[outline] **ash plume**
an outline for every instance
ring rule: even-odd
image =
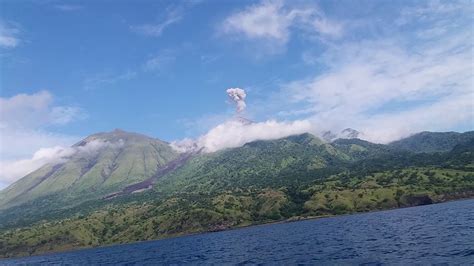
[[[226,92],[231,100],[236,104],[237,115],[213,127],[206,133],[194,139],[188,138],[181,140],[171,142],[171,147],[180,153],[200,151],[207,153],[213,152],[227,148],[233,148],[242,146],[247,143],[257,140],[268,140],[277,139],[289,136],[314,131],[313,126],[308,120],[283,121],[269,120],[261,122],[254,122],[239,115],[246,107],[245,101],[246,95],[245,90],[238,88],[229,88]]]
[[[246,107],[246,105],[245,101],[246,95],[245,90],[238,88],[230,88],[226,90],[226,91],[229,97],[236,105],[236,109],[237,113],[241,113]]]

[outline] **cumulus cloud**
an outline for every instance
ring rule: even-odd
[[[450,131],[454,128],[463,123],[468,123],[472,127],[474,120],[474,106],[473,102],[474,96],[474,92],[469,94],[445,97],[441,99],[429,104],[407,109],[400,112],[374,115],[367,119],[361,120],[360,126],[367,134],[363,137],[374,142],[385,143],[405,137],[417,132],[424,131]]]
[[[58,146],[50,148],[43,148],[34,153],[33,158],[10,161],[0,161],[0,168],[2,173],[0,178],[3,182],[8,183],[12,183],[22,177],[35,170],[48,163],[59,163],[67,157],[72,155],[72,150]]]
[[[306,114],[306,118],[322,127],[336,131],[346,127],[352,127],[364,132],[368,140],[385,143],[424,130],[449,130],[462,125],[472,125],[474,120],[473,105],[474,93],[472,40],[473,36],[471,28],[462,24],[458,17],[462,17],[466,13],[459,13],[459,8],[443,6],[436,8],[418,8],[414,14],[404,10],[403,20],[407,27],[419,26],[408,36],[395,38],[384,36],[368,40],[346,43],[329,47],[325,53],[318,55],[304,54],[306,61],[322,66],[326,70],[303,79],[289,82],[283,86],[281,99],[289,99],[291,110],[281,110],[279,114]],[[450,28],[450,24],[458,24],[456,30],[439,31],[434,40],[418,39],[418,33],[426,33],[426,30]],[[420,19],[425,22],[435,17],[436,24],[420,24]],[[451,22],[446,22],[448,18],[453,18]]]
[[[364,138],[371,141],[385,143],[425,130],[441,131],[472,127],[474,120],[474,90],[472,40],[473,36],[471,15],[474,7],[467,1],[454,1],[450,2],[428,1],[404,6],[397,15],[395,11],[393,17],[381,18],[376,14],[362,22],[347,20],[343,23],[330,21],[319,8],[300,8],[281,1],[264,1],[259,4],[248,7],[228,17],[223,25],[225,33],[240,35],[253,40],[267,40],[271,42],[285,44],[298,29],[336,38],[345,37],[344,42],[333,42],[322,49],[317,48],[302,52],[303,61],[312,66],[317,66],[317,71],[305,78],[278,84],[282,88],[271,97],[261,100],[259,106],[251,106],[249,112],[261,111],[262,115],[268,117],[270,113],[281,119],[294,119],[307,120],[321,131],[330,130],[337,132],[349,127],[365,132]],[[386,20],[395,21],[396,25],[384,24],[382,30],[379,23]],[[264,25],[269,21],[276,21],[266,32]],[[355,32],[348,31],[349,23]]]
[[[444,55],[438,53],[433,56],[426,55],[427,51],[422,54],[409,52],[401,49],[396,46],[376,43],[365,43],[346,47],[333,51],[337,58],[332,58],[330,62],[336,62],[345,58],[351,58],[344,62],[340,61],[334,65],[332,69],[326,73],[313,78],[288,84],[288,88],[293,100],[307,100],[313,103],[315,112],[350,110],[354,112],[369,111],[393,100],[415,100],[429,96],[440,96],[447,93],[468,93],[472,90],[470,86],[471,78],[470,74],[471,66],[468,50],[464,53]]]
[[[292,29],[298,30],[303,36],[310,35],[316,35],[320,38],[328,39],[338,38],[342,36],[344,32],[343,23],[329,19],[316,5],[299,6],[295,6],[289,1],[262,1],[261,3],[252,5],[227,17],[220,28],[221,32],[227,35],[242,36],[247,39],[254,40],[263,41],[267,52],[276,52],[282,50],[290,38]]]
[[[34,128],[43,125],[60,124],[64,124],[76,119],[84,118],[85,114],[82,109],[77,107],[65,106],[54,106],[53,103],[54,99],[52,94],[46,90],[31,94],[18,94],[9,98],[0,97],[0,122],[4,128]]]
[[[78,141],[81,137],[77,136],[60,134],[38,129],[2,128],[4,129],[0,129],[0,160],[16,160],[30,157],[35,152],[44,147],[64,146],[68,146]]]
[[[0,183],[7,184],[22,174],[36,168],[51,159],[50,154],[64,154],[60,151],[67,151],[60,146],[67,146],[77,141],[80,137],[54,133],[47,130],[48,127],[64,125],[78,119],[86,118],[83,110],[77,107],[55,105],[53,95],[47,91],[41,91],[33,94],[20,94],[7,98],[0,97]],[[49,149],[41,149],[45,147],[54,147]]]
[[[58,164],[66,162],[72,155],[89,156],[93,155],[105,147],[120,147],[124,145],[124,141],[112,142],[99,139],[95,139],[82,146],[77,146],[67,147],[57,146],[49,148],[42,148],[35,152],[31,158],[25,159],[5,161],[0,160],[0,181],[7,184],[12,183],[43,166],[47,164]]]
[[[329,65],[334,64],[328,72],[307,79],[291,82],[284,87],[283,92],[296,105],[306,106],[300,111],[308,113],[307,105],[311,106],[311,120],[327,127],[355,127],[367,133],[372,132],[370,140],[385,142],[425,129],[426,124],[439,125],[430,129],[445,129],[445,126],[473,121],[472,102],[474,98],[472,72],[472,53],[467,49],[451,53],[443,49],[436,51],[437,47],[423,51],[411,52],[397,46],[377,43],[366,43],[346,47],[332,51]],[[376,135],[384,127],[393,134]],[[451,109],[457,105],[457,111]]]
[[[223,31],[227,33],[239,33],[249,38],[265,38],[277,41],[286,42],[289,36],[289,28],[292,19],[288,16],[289,14],[282,9],[284,4],[280,1],[271,2],[266,0],[266,2],[248,7],[244,10],[231,15],[225,21],[223,25]]]
[[[214,152],[222,149],[229,148],[239,147],[247,143],[258,140],[266,140],[277,139],[292,135],[314,131],[313,127],[309,121],[303,121],[279,122],[274,120],[270,120],[263,122],[253,123],[243,122],[239,120],[229,120],[213,128],[206,133],[195,140],[189,139],[173,142],[172,147],[181,152],[199,149],[203,149],[204,152]]]

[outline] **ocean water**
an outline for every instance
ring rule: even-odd
[[[0,261],[1,265],[32,264],[103,265],[110,264],[114,265],[198,264],[312,264],[398,264],[402,265],[413,264],[474,264],[474,199],[446,203],[393,210],[288,223],[257,226],[234,230],[161,240],[91,249]]]

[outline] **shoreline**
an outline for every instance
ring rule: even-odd
[[[231,227],[220,230],[214,230],[190,233],[186,233],[164,236],[160,238],[124,243],[111,244],[92,247],[91,246],[81,247],[74,249],[59,250],[55,251],[32,255],[4,257],[0,258],[0,262],[3,261],[20,259],[25,258],[58,255],[62,254],[62,253],[79,252],[91,249],[97,249],[108,248],[118,246],[140,244],[140,243],[187,237],[208,234],[245,229],[253,227],[258,227],[277,224],[283,224],[306,221],[340,217],[373,213],[378,212],[390,211],[400,209],[412,208],[447,203],[458,201],[474,200],[474,195],[466,198],[455,198],[442,201],[434,202],[430,204],[383,209],[365,211],[363,212],[356,212],[344,214],[301,217],[291,217],[284,220],[264,222],[240,226]]]
[[[210,233],[213,233],[243,229],[251,227],[255,227],[276,224],[283,224],[297,222],[312,220],[317,220],[321,219],[334,218],[348,216],[365,214],[396,210],[399,209],[403,209],[434,205],[453,202],[458,201],[470,200],[474,200],[474,196],[463,198],[451,199],[443,201],[434,202],[430,204],[418,205],[412,206],[408,206],[393,208],[382,209],[372,210],[361,212],[357,212],[335,215],[310,216],[306,217],[298,217],[298,219],[292,219],[295,217],[291,217],[284,220],[267,222],[263,223],[253,224],[225,229],[222,230],[208,231],[200,233],[183,235],[184,236],[177,236],[180,237]],[[146,240],[139,242],[154,241],[156,240]],[[162,239],[168,239],[167,237]],[[161,239],[155,239],[158,240],[163,240]]]

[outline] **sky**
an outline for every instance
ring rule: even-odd
[[[337,132],[348,127],[362,131],[365,139],[380,143],[386,143],[422,131],[466,131],[474,129],[474,86],[473,17],[474,5],[472,1],[391,1],[359,0],[325,1],[176,1],[126,0],[106,1],[2,0],[0,6],[0,190],[45,162],[45,151],[55,151],[68,146],[93,133],[120,129],[141,133],[175,143],[196,142],[212,151],[227,147],[234,147],[255,139],[269,139],[307,131],[314,133],[330,130]],[[237,114],[256,122],[251,128],[243,128],[230,121],[236,115],[234,106],[226,93],[227,88],[242,88],[246,94],[246,109]]]

